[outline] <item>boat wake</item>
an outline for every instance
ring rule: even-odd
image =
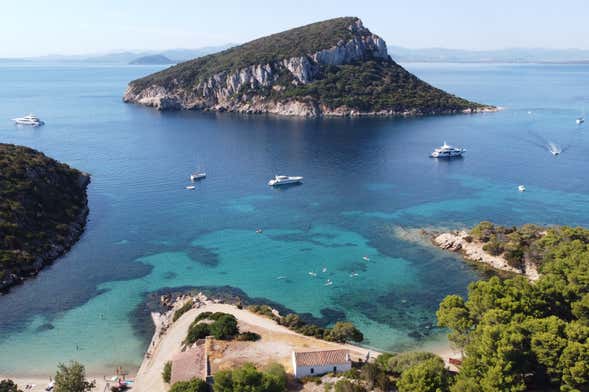
[[[534,138],[528,141],[534,145],[544,150],[548,150],[551,154],[555,156],[559,155],[563,152],[567,151],[571,144],[564,145],[566,146],[561,146],[554,142],[545,138],[539,134],[532,131],[527,132]]]

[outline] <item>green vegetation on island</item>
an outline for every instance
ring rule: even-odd
[[[472,238],[487,243],[487,251],[497,254],[507,252],[515,264],[528,259],[539,265],[540,278],[533,283],[521,276],[503,280],[497,277],[469,284],[467,299],[454,295],[447,296],[442,302],[437,313],[439,325],[450,329],[449,340],[464,351],[464,358],[458,374],[449,389],[453,392],[466,391],[514,391],[537,390],[589,391],[589,230],[583,228],[561,227],[546,228],[530,225],[514,228],[506,228],[483,222],[472,230]]]
[[[158,84],[166,87],[178,82],[183,87],[192,87],[216,74],[223,72],[231,72],[258,64],[266,64],[285,59],[304,56],[335,46],[341,41],[346,41],[352,38],[353,34],[348,27],[356,22],[357,18],[351,17],[343,17],[307,25],[257,39],[241,45],[216,53],[181,63],[175,66],[131,82],[139,88],[145,88],[152,84]]]
[[[390,58],[383,40],[362,26],[360,19],[353,17],[343,17],[311,24],[261,38],[227,50],[182,63],[131,82],[123,100],[157,107],[162,110],[193,109],[300,115],[353,115],[357,114],[408,115],[453,113],[479,111],[493,108],[460,98],[433,87],[407,71]]]
[[[75,243],[83,230],[88,212],[86,190],[89,180],[89,176],[56,161],[35,150],[25,147],[6,144],[0,144],[0,289],[5,289],[27,276],[37,273],[41,268],[61,255]]]

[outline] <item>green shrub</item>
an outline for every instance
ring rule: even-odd
[[[177,321],[180,317],[191,309],[192,309],[193,305],[193,304],[192,300],[187,301],[187,302],[174,312],[173,317],[173,322]]]
[[[172,362],[171,361],[167,361],[164,365],[164,367],[162,373],[162,377],[165,383],[169,383],[171,379]]]
[[[233,315],[225,314],[220,314],[213,323],[209,325],[210,334],[214,336],[217,339],[224,340],[228,340],[234,337],[239,334],[238,324],[236,319]]]
[[[189,381],[182,381],[174,383],[171,388],[169,392],[209,392],[209,388],[208,384],[204,381],[196,378]]]
[[[200,323],[193,323],[189,328],[187,335],[184,342],[186,344],[191,344],[201,339],[203,339],[212,334],[210,328],[208,324]]]
[[[244,333],[239,333],[239,335],[237,335],[236,340],[241,341],[257,341],[261,339],[261,337],[259,334],[252,332],[242,332]]]
[[[389,358],[387,364],[387,369],[394,374],[400,374],[409,368],[424,361],[432,359],[438,358],[435,354],[427,352],[404,352],[395,355]]]
[[[337,392],[366,392],[366,389],[362,386],[356,383],[350,381],[346,379],[342,379],[338,381],[337,381],[334,386],[334,391]]]
[[[5,379],[0,381],[0,392],[23,392],[18,387],[12,380],[8,379]]]
[[[231,370],[219,371],[215,376],[215,383],[214,388],[215,392],[253,391],[258,392],[285,392],[287,383],[286,373],[281,365],[275,364],[269,366],[265,372],[258,371],[253,364],[246,364],[241,367]]]
[[[363,339],[363,335],[352,323],[348,322],[337,322],[334,327],[330,329],[326,336],[326,340],[342,343],[350,341],[357,342],[361,342]]]

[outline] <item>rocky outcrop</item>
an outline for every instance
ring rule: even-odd
[[[483,249],[483,244],[473,240],[466,231],[458,231],[456,232],[448,232],[437,235],[433,239],[433,243],[442,249],[454,252],[460,252],[466,259],[488,265],[495,269],[524,275],[529,279],[533,281],[537,280],[539,276],[538,270],[534,264],[528,261],[525,264],[523,269],[514,268],[508,263],[506,259],[501,256],[492,256]]]
[[[407,116],[430,113],[418,107],[407,108],[397,105],[385,108],[352,107],[340,104],[327,104],[317,95],[309,95],[295,96],[291,94],[281,96],[280,92],[293,87],[307,85],[323,78],[326,67],[360,63],[366,61],[378,61],[387,63],[392,67],[400,67],[391,60],[388,54],[385,41],[365,28],[358,18],[349,18],[346,32],[348,37],[329,47],[295,56],[283,58],[276,58],[271,61],[244,66],[237,69],[229,67],[204,78],[196,71],[195,82],[186,80],[185,67],[178,71],[174,67],[160,73],[163,79],[147,77],[130,83],[122,99],[126,102],[140,104],[163,110],[205,110],[247,113],[268,113],[291,116],[300,116],[313,117],[322,115],[335,116],[383,115],[398,115]],[[492,107],[480,107],[474,104],[470,106],[449,107],[441,112],[450,113],[492,110]],[[198,70],[206,67],[206,59],[193,66]],[[225,59],[222,54],[209,56],[211,60]],[[235,61],[226,61],[231,65]]]

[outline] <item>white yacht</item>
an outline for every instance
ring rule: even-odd
[[[576,119],[576,123],[579,124],[585,123],[583,122],[585,121],[584,117],[580,117]]]
[[[301,183],[304,177],[300,176],[291,176],[277,175],[267,183],[270,186],[276,186]]]
[[[448,158],[461,157],[466,150],[462,148],[451,146],[445,142],[442,146],[435,149],[430,156],[434,158]]]
[[[526,187],[523,185],[519,185],[518,188],[519,192],[524,192],[526,191]]]
[[[193,182],[206,178],[206,173],[204,172],[196,172],[190,175],[190,180]]]
[[[13,120],[16,124],[21,125],[28,125],[36,127],[43,125],[44,125],[44,122],[38,118],[38,117],[32,114],[23,117],[15,118]]]

